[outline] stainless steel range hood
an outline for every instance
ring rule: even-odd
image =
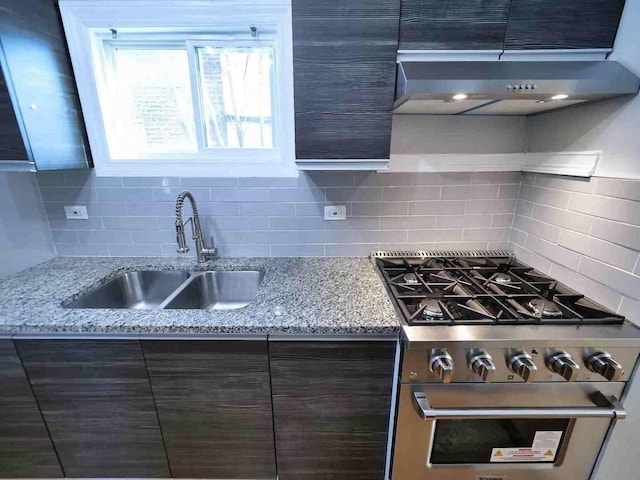
[[[398,66],[394,114],[482,115],[528,115],[576,104],[630,94],[637,94],[640,86],[640,78],[615,61],[604,60],[600,61],[543,61],[445,62],[401,62]]]

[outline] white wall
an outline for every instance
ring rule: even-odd
[[[49,226],[34,173],[22,172],[0,172],[0,277],[16,272],[49,259],[55,256],[55,251]]]
[[[601,150],[603,154],[596,176],[640,179],[640,95],[628,98],[618,98],[540,115],[527,118],[527,130],[528,152]],[[610,58],[618,61],[637,75],[640,75],[640,0],[627,0],[613,52]]]
[[[523,152],[526,146],[526,117],[481,116],[395,115],[393,119],[393,125],[391,145],[391,164],[395,156],[405,155],[480,154],[498,154]]]

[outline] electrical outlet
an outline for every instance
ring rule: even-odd
[[[88,215],[86,206],[64,206],[65,215],[67,219],[88,219]]]
[[[324,220],[346,220],[346,206],[324,206]]]

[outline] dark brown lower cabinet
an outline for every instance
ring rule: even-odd
[[[12,340],[3,338],[0,342],[0,478],[35,478],[40,477],[59,478],[64,476],[59,464],[44,423]]]
[[[151,383],[172,473],[176,478],[275,479],[276,475],[267,341],[225,341],[189,340],[183,341],[160,340],[142,342]]]
[[[16,344],[63,468],[67,477],[157,477],[169,477],[170,473],[142,352],[140,341],[102,340],[18,340]]]
[[[395,342],[282,342],[274,341],[269,343],[278,475],[279,480],[380,480],[384,478],[385,461],[392,390],[395,349]]]

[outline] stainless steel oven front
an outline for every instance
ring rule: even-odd
[[[555,480],[560,479],[587,480],[611,423],[626,416],[618,400],[623,388],[623,384],[589,383],[552,383],[522,384],[468,384],[464,385],[408,384],[401,385],[392,480]]]
[[[587,347],[579,336],[589,334],[588,344],[594,342],[592,333],[585,328],[578,331],[551,330],[555,340],[511,340],[505,338],[517,331],[493,327],[493,339],[478,341],[443,339],[444,335],[463,335],[451,329],[442,331],[430,327],[408,337],[420,340],[405,344],[400,375],[391,474],[391,480],[588,480],[610,429],[627,415],[620,401],[640,351],[629,338],[599,340],[599,347]],[[562,357],[566,369],[557,369],[554,361]],[[599,369],[601,359],[607,359],[609,368]],[[526,360],[527,368],[523,368],[517,359]],[[483,359],[484,370],[476,363],[479,358]],[[550,335],[546,330],[539,334]]]

